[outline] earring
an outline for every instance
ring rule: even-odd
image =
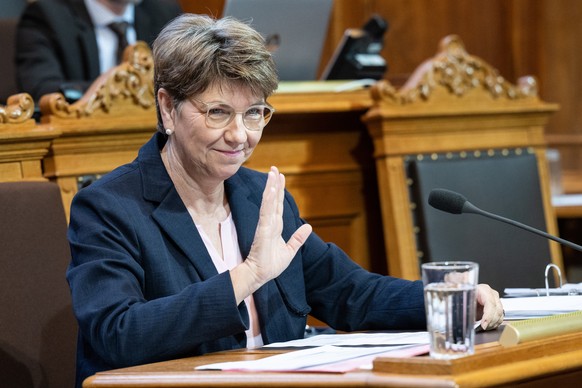
[[[174,130],[169,128],[168,127],[165,131],[166,135],[171,136],[174,132]]]

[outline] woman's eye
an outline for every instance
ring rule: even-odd
[[[215,117],[226,116],[230,115],[229,111],[223,108],[219,107],[213,107],[215,108],[210,108],[208,111],[208,115]]]
[[[246,116],[249,117],[257,117],[262,116],[262,109],[259,107],[252,107],[254,108],[249,108],[245,113]]]

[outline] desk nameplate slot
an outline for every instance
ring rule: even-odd
[[[575,311],[575,312],[560,314],[537,318],[530,319],[508,323],[501,335],[499,340],[500,344],[507,347],[530,341],[567,333],[582,332],[582,311]]]
[[[448,360],[441,360],[428,357],[416,357],[405,359],[399,358],[379,357],[374,360],[373,371],[395,374],[418,375],[457,376],[516,362],[529,361],[575,351],[582,349],[582,332],[576,332],[542,339],[524,343],[511,347],[504,347],[497,343],[476,346],[476,350],[474,355]]]

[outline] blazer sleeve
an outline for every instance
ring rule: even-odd
[[[312,310],[310,314],[337,329],[345,331],[368,330],[388,330],[392,329],[409,330],[426,330],[426,323],[422,282],[401,279],[369,272],[358,265],[335,244],[324,242],[313,232],[301,250],[307,300]],[[296,204],[291,196],[287,194],[287,201],[295,218],[295,229],[304,221],[300,218]]]

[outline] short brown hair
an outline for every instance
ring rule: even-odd
[[[253,94],[267,98],[277,89],[278,78],[274,62],[270,53],[266,47],[264,38],[249,25],[232,18],[215,19],[205,15],[182,14],[169,23],[161,32],[153,44],[154,72],[154,90],[157,105],[157,91],[161,88],[167,90],[177,108],[187,99],[202,93],[213,85],[224,86],[222,85],[237,84],[249,88]],[[157,106],[158,122],[158,130],[163,132],[161,114]]]

